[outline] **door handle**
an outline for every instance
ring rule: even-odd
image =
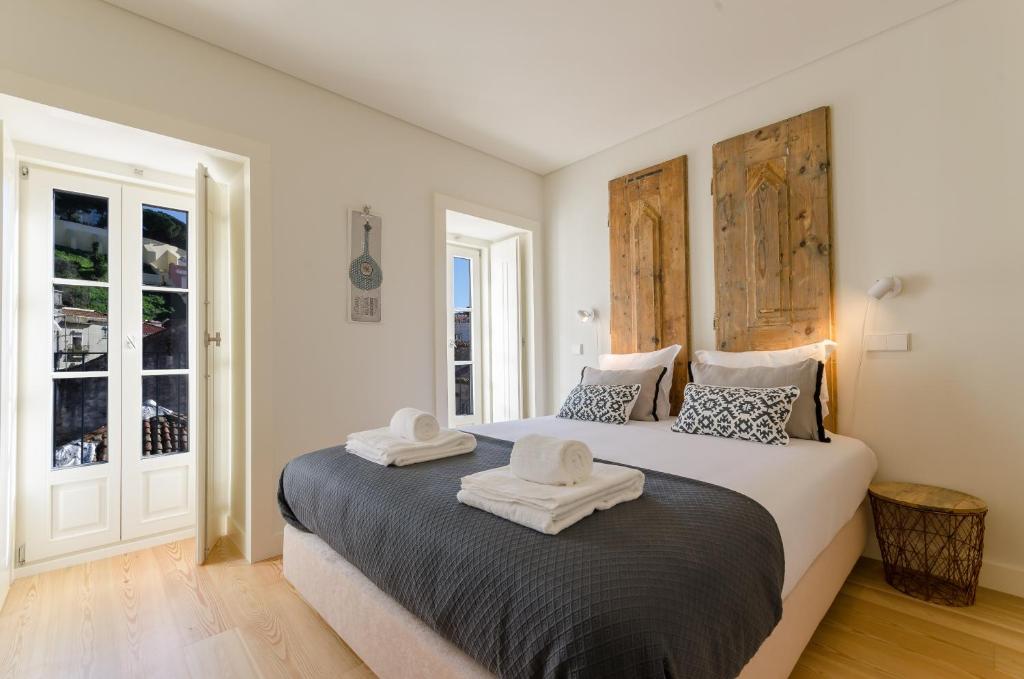
[[[126,335],[126,340],[125,338],[126,344],[128,349],[135,350],[137,347],[135,341],[131,335]]]
[[[218,330],[212,337],[208,331],[206,334],[206,345],[209,346],[213,344],[218,347],[220,347],[222,341],[221,334]]]

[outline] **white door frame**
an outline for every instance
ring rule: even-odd
[[[538,388],[538,375],[543,374],[542,317],[543,310],[540,306],[543,295],[540,225],[537,221],[442,194],[434,194],[435,216],[434,258],[435,266],[434,322],[435,390],[434,411],[439,416],[446,414],[448,405],[446,300],[447,278],[447,211],[454,211],[501,223],[521,230],[523,254],[522,263],[523,271],[521,293],[524,306],[523,397],[523,417],[532,417],[545,412],[546,402],[544,391]]]
[[[0,604],[2,609],[12,579],[15,562],[15,533],[17,481],[17,374],[18,362],[17,309],[19,248],[18,197],[20,179],[14,149],[3,120],[0,118],[0,506]]]

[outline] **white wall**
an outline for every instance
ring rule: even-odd
[[[19,248],[18,207],[18,188],[19,177],[13,145],[9,138],[5,122],[0,119],[0,609],[8,592],[14,564],[15,499],[17,471],[16,458],[17,422],[15,403],[17,388],[18,321],[16,312],[18,296],[18,252]]]
[[[1016,197],[1024,183],[1024,40],[1024,4],[1016,0],[963,0],[584,160],[545,178],[548,314],[548,365],[552,375],[549,403],[556,408],[584,364],[594,364],[592,329],[575,321],[575,309],[596,307],[602,319],[608,317],[607,181],[613,178],[684,153],[689,157],[692,337],[695,348],[711,348],[714,338],[712,202],[710,192],[712,143],[824,104],[832,107],[834,241],[839,367],[840,431],[865,439],[880,458],[879,478],[947,485],[980,495],[990,504],[983,582],[1024,595],[1024,439],[1018,431],[1024,370],[1018,350],[1024,336],[1021,265],[1024,260],[1024,230]],[[853,385],[866,287],[877,277],[893,273],[905,278],[905,294],[880,305],[869,330],[913,332],[911,353],[866,356],[858,394]],[[588,351],[583,357],[569,355],[570,342],[582,342]],[[856,420],[851,419],[853,397],[857,398]]]
[[[535,220],[541,218],[542,184],[538,176],[96,0],[0,0],[2,22],[19,27],[0,47],[0,91],[249,156],[251,163],[251,330],[246,349],[251,360],[251,466],[251,532],[253,559],[263,558],[279,552],[281,524],[275,501],[276,480],[283,463],[298,454],[338,443],[348,431],[377,424],[394,409],[405,404],[428,408],[433,405],[433,196],[438,191]],[[368,203],[384,218],[384,323],[377,328],[347,324],[344,315],[347,249],[343,238],[346,209]]]

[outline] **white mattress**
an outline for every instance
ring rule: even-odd
[[[877,469],[877,459],[867,445],[857,439],[831,434],[831,444],[794,439],[786,446],[773,446],[712,437],[675,433],[670,430],[671,422],[630,422],[625,426],[543,417],[532,419],[465,427],[467,431],[511,441],[531,432],[583,441],[589,445],[595,457],[708,482],[737,491],[757,501],[772,514],[780,530],[786,561],[783,597],[787,596],[812,563],[856,512]]]

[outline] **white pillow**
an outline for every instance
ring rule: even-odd
[[[778,350],[734,352],[711,350],[698,350],[694,352],[694,360],[703,363],[734,368],[741,368],[762,366],[777,367],[789,365],[812,359],[825,363],[835,350],[837,343],[831,340],[823,340],[818,342],[788,349]],[[822,417],[827,416],[829,412],[828,406],[829,394],[826,374],[822,380],[822,391],[820,399],[822,406]]]
[[[670,413],[670,392],[675,358],[681,349],[681,345],[675,344],[657,351],[627,354],[601,354],[598,359],[598,367],[602,370],[639,370],[657,367],[666,367],[666,372],[662,380],[662,385],[668,385],[668,388],[660,390],[656,407],[656,412],[659,420],[669,419]]]

